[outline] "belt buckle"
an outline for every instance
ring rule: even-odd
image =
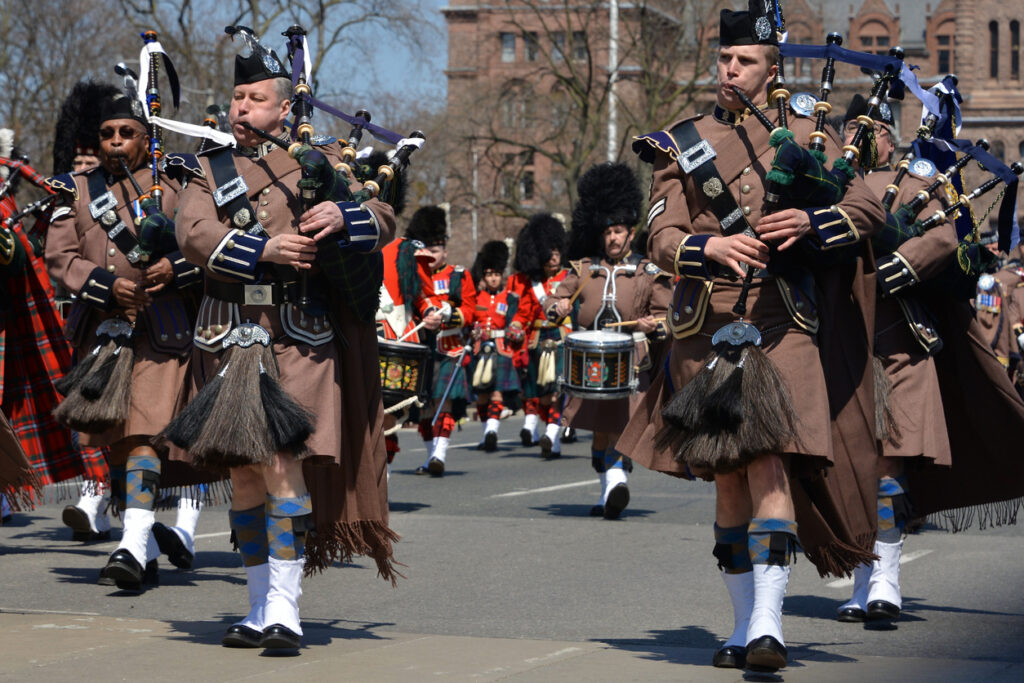
[[[716,154],[710,143],[706,140],[701,140],[680,154],[678,158],[678,162],[685,173],[689,175],[694,170],[705,163],[716,158]]]
[[[217,206],[219,207],[223,206],[238,196],[242,195],[248,191],[248,187],[244,180],[241,176],[235,176],[231,180],[220,186],[213,192],[213,197]]]
[[[257,285],[243,285],[243,304],[258,306],[273,305],[273,289],[271,284],[259,284]]]

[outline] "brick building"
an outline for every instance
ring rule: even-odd
[[[619,3],[619,64],[615,94],[618,113],[617,138],[608,139],[609,63],[609,3],[585,3],[570,5],[554,0],[495,0],[480,2],[444,7],[449,39],[448,110],[453,119],[452,133],[462,140],[451,159],[445,185],[453,234],[452,258],[468,263],[477,243],[513,235],[525,222],[520,216],[543,210],[569,215],[575,176],[611,154],[630,163],[629,137],[683,115],[708,109],[712,100],[713,54],[720,8],[746,6],[745,2],[707,0]],[[790,42],[821,44],[827,32],[839,32],[848,48],[883,53],[900,44],[925,88],[950,71],[957,74],[964,97],[962,138],[988,138],[995,154],[1008,162],[1024,156],[1024,90],[1022,86],[1020,33],[1024,4],[992,0],[944,0],[933,2],[882,0],[783,0]],[[868,93],[871,79],[852,66],[839,65],[832,101],[840,114],[854,92]],[[822,63],[798,60],[786,62],[788,89],[817,93]],[[917,128],[921,106],[910,94],[903,103],[893,102],[903,143],[909,142]],[[683,103],[677,112],[656,96],[663,92],[677,93]],[[978,202],[986,209],[994,194]],[[983,175],[973,171],[969,183]],[[659,111],[646,116],[645,106]]]

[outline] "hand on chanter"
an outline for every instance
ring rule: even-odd
[[[744,234],[738,234],[729,236],[715,236],[708,239],[704,249],[705,257],[717,263],[727,266],[742,278],[744,274],[741,264],[763,269],[767,267],[769,251],[768,246],[758,239]]]
[[[270,238],[264,248],[260,261],[286,265],[302,270],[311,269],[311,262],[315,260],[317,250],[315,241],[310,237],[294,234],[281,234]]]
[[[333,202],[326,201],[315,205],[300,216],[299,229],[301,233],[313,233],[312,238],[316,243],[329,235],[345,231],[345,224],[341,210],[337,204]]]
[[[805,211],[797,209],[786,209],[761,217],[755,230],[761,239],[768,242],[784,240],[777,250],[782,251],[795,244],[797,240],[805,236],[811,232],[812,228],[809,216]]]

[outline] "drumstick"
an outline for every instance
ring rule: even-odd
[[[425,326],[426,321],[421,321],[420,323],[399,338],[398,337],[397,341],[401,342],[405,341],[408,337],[412,336]]]
[[[594,273],[594,270],[588,270],[586,277],[582,280],[577,289],[569,300],[569,304],[570,310],[582,292],[584,287]],[[571,312],[561,319],[557,321],[556,325],[560,326],[571,316]]]
[[[605,325],[604,327],[616,327],[632,325],[638,324],[639,320],[631,320],[629,321],[625,321],[614,323],[610,323]],[[658,318],[654,318],[652,322],[659,323],[663,322],[667,319],[664,317],[660,317]]]

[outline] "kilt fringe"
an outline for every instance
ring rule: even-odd
[[[977,528],[982,531],[990,527],[999,527],[1017,524],[1017,517],[1024,502],[1024,498],[1015,498],[1007,500],[941,511],[932,514],[927,517],[928,522],[943,530],[956,533],[970,529],[977,523]]]
[[[879,558],[873,553],[863,549],[873,547],[876,533],[862,534],[856,538],[856,547],[835,539],[824,545],[817,546],[814,551],[809,551],[804,547],[804,553],[815,566],[820,577],[849,577],[857,566],[863,564],[869,564]]]
[[[882,359],[877,356],[872,356],[875,416],[875,427],[877,439],[883,443],[887,441],[899,446],[902,437],[892,409],[891,398],[892,387],[884,367]]]
[[[33,469],[22,470],[22,471],[16,480],[0,491],[6,498],[12,510],[16,512],[21,512],[33,509],[37,500],[42,494],[42,484],[39,476]]]
[[[326,529],[319,527],[312,533],[307,534],[305,554],[306,558],[305,569],[306,577],[323,571],[337,561],[343,564],[349,562],[357,555],[370,557],[376,562],[379,576],[396,587],[398,578],[407,578],[395,568],[406,566],[394,560],[392,544],[399,540],[400,536],[388,527],[386,523],[379,521],[358,521],[354,522],[336,522]]]
[[[185,485],[159,488],[157,493],[155,509],[163,511],[177,508],[179,498],[184,498],[201,503],[206,506],[216,506],[230,503],[233,488],[230,479],[225,479],[201,485]]]

